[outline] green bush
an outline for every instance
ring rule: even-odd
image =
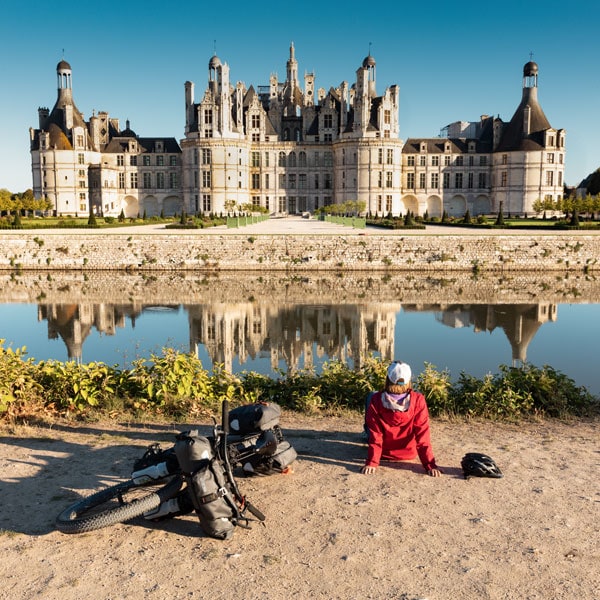
[[[130,369],[122,369],[97,362],[82,364],[71,362],[48,361],[37,363],[26,355],[26,348],[14,349],[4,347],[4,340],[0,340],[0,415],[5,419],[25,417],[34,414],[84,416],[100,413],[106,416],[124,413],[138,417],[142,415],[184,419],[219,415],[221,402],[227,398],[233,406],[260,401],[273,401],[288,409],[308,413],[345,410],[363,411],[366,394],[383,387],[388,362],[370,356],[358,370],[337,361],[323,364],[321,375],[310,369],[279,374],[275,378],[251,372],[235,375],[216,364],[209,373],[195,355],[166,348],[159,354],[135,361]],[[520,368],[501,366],[497,375],[489,374],[480,379],[462,372],[454,384],[447,369],[441,372],[427,362],[414,384],[426,397],[430,413],[435,416],[472,416],[497,419],[515,419],[530,415],[546,417],[591,416],[600,414],[600,400],[565,375],[548,366],[540,368],[528,364]]]

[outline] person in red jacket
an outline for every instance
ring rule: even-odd
[[[440,476],[441,471],[436,464],[431,443],[428,410],[424,396],[411,388],[411,370],[409,364],[397,360],[388,367],[384,391],[375,392],[371,397],[366,411],[365,424],[368,434],[368,454],[365,464],[360,471],[364,474],[371,474],[375,472],[381,460],[400,461],[411,460],[418,456],[427,474],[435,477]]]

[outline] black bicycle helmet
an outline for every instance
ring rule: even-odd
[[[479,453],[468,453],[461,459],[461,465],[465,478],[474,477],[481,477],[502,478],[503,476],[502,472],[493,460],[487,455]]]

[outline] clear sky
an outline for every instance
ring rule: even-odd
[[[231,82],[243,81],[248,86],[268,85],[271,72],[284,81],[290,42],[295,44],[300,79],[306,71],[315,73],[317,89],[355,82],[355,73],[370,50],[377,63],[377,93],[396,83],[400,88],[400,138],[438,136],[442,127],[457,120],[472,121],[487,113],[509,121],[521,99],[523,66],[531,57],[539,64],[539,101],[552,127],[567,129],[566,184],[575,185],[600,166],[600,35],[600,2],[523,0],[498,2],[401,1],[357,2],[238,2],[126,0],[41,2],[24,0],[6,3],[0,11],[0,186],[17,193],[31,187],[28,127],[38,127],[38,106],[53,107],[57,97],[56,64],[64,57],[73,69],[73,92],[76,105],[88,120],[93,110],[106,111],[143,137],[166,136],[181,139],[184,135],[184,81],[194,81],[196,102],[206,89],[208,61],[215,51],[221,60],[229,64]]]

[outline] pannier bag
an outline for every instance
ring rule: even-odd
[[[229,413],[229,426],[231,434],[245,434],[267,430],[276,426],[279,422],[281,411],[280,407],[275,403],[259,403],[244,405],[231,410]]]
[[[200,436],[196,430],[191,430],[178,435],[174,448],[178,461],[187,483],[187,489],[203,530],[208,536],[219,539],[228,539],[232,537],[237,514],[236,504],[225,478],[223,466],[215,456],[210,442],[207,438]]]
[[[289,466],[297,459],[297,454],[294,448],[288,441],[284,440],[279,443],[275,452],[268,456],[256,454],[244,461],[242,467],[243,471],[246,476],[261,475],[270,475],[278,473],[285,473]]]

